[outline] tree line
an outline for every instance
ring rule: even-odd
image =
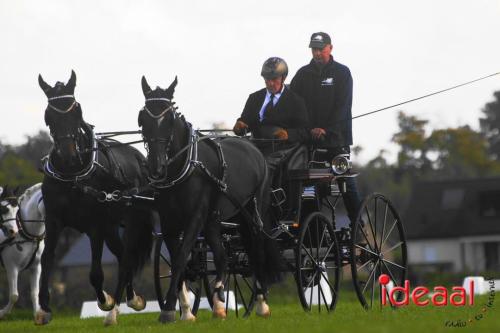
[[[479,129],[475,130],[468,125],[452,128],[444,128],[428,129],[428,120],[406,114],[400,110],[397,117],[399,129],[392,137],[392,141],[399,146],[397,160],[393,163],[389,163],[386,158],[386,151],[381,150],[377,156],[364,165],[358,167],[361,174],[359,178],[361,193],[382,192],[394,201],[396,206],[403,211],[407,207],[410,197],[413,184],[419,181],[454,179],[454,180],[500,176],[500,91],[493,93],[493,100],[485,105],[481,110],[481,116],[479,120]]]

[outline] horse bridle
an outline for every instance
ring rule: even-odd
[[[57,96],[48,98],[48,106],[56,112],[64,114],[69,112],[73,110],[76,105],[77,107],[78,103],[75,98],[74,95],[60,95],[62,96]],[[69,98],[73,99],[73,101],[71,105],[65,110],[60,109],[52,105],[50,102],[54,100],[63,99],[67,99],[65,98]]]
[[[172,115],[172,123],[174,123],[177,118],[175,103],[171,99],[163,98],[149,98],[144,101],[146,102],[142,110],[146,111],[146,113],[150,117],[156,120],[160,119],[166,115],[169,111]],[[175,126],[172,126],[172,130],[169,139],[163,138],[147,138],[142,134],[145,146],[145,149],[149,152],[149,143],[166,143],[165,150],[167,160],[170,156],[169,155],[175,132]],[[154,114],[148,109],[146,104],[151,101],[163,101],[168,103],[168,106],[157,115]]]
[[[63,135],[59,135],[59,136],[52,132],[49,133],[53,139],[56,149],[59,145],[59,141],[63,139],[71,139],[75,145],[78,158],[83,165],[81,153],[89,151],[93,154],[88,165],[83,168],[83,170],[75,174],[64,174],[58,171],[56,171],[50,160],[49,154],[46,158],[45,156],[44,171],[45,173],[52,177],[62,181],[69,181],[73,182],[88,177],[95,169],[95,165],[97,162],[97,141],[92,131],[91,135],[92,147],[89,149],[81,149],[80,144],[80,140],[84,134],[80,123],[77,130],[77,133],[70,133]],[[75,109],[79,104],[73,95],[62,95],[48,98],[48,107],[61,114],[65,114]],[[52,105],[50,102],[54,100],[65,99],[70,98],[74,100],[71,105],[66,109],[62,110]]]
[[[1,208],[5,208],[10,205],[11,206],[17,206],[17,198],[15,197],[6,197],[1,200],[0,204]],[[7,234],[7,230],[4,224],[11,221],[16,221],[17,223],[17,214],[15,218],[4,219],[3,216],[4,213],[0,211],[0,229],[5,233],[3,234]],[[1,202],[5,201],[9,202],[5,205],[1,204]]]

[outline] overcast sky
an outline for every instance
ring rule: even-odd
[[[500,71],[500,0],[446,1],[434,0],[406,1],[399,0],[357,1],[170,1],[74,1],[64,0],[50,1],[0,0],[0,141],[16,144],[23,142],[25,136],[44,128],[43,115],[47,101],[37,82],[37,76],[40,72],[49,84],[68,80],[72,68],[77,74],[76,98],[81,103],[85,120],[95,125],[98,131],[137,130],[137,114],[144,102],[139,78],[144,74],[152,87],[158,86],[167,87],[177,74],[179,81],[175,96],[179,109],[196,127],[207,128],[214,122],[224,122],[230,127],[240,114],[248,94],[263,87],[263,81],[259,74],[262,63],[270,56],[280,56],[286,60],[290,68],[288,83],[299,67],[310,61],[309,38],[312,32],[325,31],[332,35],[335,59],[351,68],[354,80],[353,116],[482,76]],[[468,124],[477,129],[481,108],[492,99],[492,93],[500,88],[500,75],[470,86],[400,107],[406,112],[429,120],[433,128]],[[389,149],[394,159],[396,150],[390,139],[397,129],[396,117],[398,108],[353,121],[354,142],[365,148],[358,161],[367,161],[383,149]]]

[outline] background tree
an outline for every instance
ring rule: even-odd
[[[482,177],[492,175],[498,175],[500,171],[499,164],[488,157],[487,143],[482,134],[473,130],[468,126],[456,128],[437,129],[426,139],[427,149],[429,154],[435,155],[432,162],[434,173],[434,178],[454,178],[458,179],[463,178]]]
[[[480,118],[479,120],[481,132],[485,137],[488,142],[488,152],[492,158],[499,162],[500,162],[500,91],[496,91],[493,95],[495,100],[486,104],[482,111],[484,118]]]
[[[400,148],[398,155],[397,165],[399,173],[410,172],[424,173],[430,169],[430,162],[427,158],[427,147],[425,126],[429,123],[427,120],[420,119],[415,116],[410,116],[400,111],[398,114],[398,119],[399,131],[393,136],[392,141],[398,144]]]

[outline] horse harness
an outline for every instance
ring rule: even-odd
[[[0,255],[2,250],[8,246],[16,245],[19,252],[23,250],[20,245],[26,243],[35,243],[36,247],[32,254],[28,263],[23,269],[24,271],[31,266],[36,257],[40,244],[45,238],[46,234],[46,230],[40,235],[35,235],[28,232],[24,226],[24,223],[44,223],[46,220],[23,220],[20,214],[21,210],[20,207],[15,218],[18,229],[18,235],[23,239],[18,241],[14,241],[15,238],[12,238],[1,244],[0,245]],[[7,221],[15,219],[3,220],[0,215],[0,221],[2,224]],[[0,263],[3,267],[4,265],[1,255],[0,258]],[[41,196],[38,203],[42,200]]]
[[[240,202],[228,191],[227,180],[227,164],[225,160],[223,151],[219,141],[222,136],[217,136],[209,135],[205,136],[194,130],[191,124],[182,117],[181,118],[188,128],[189,132],[188,143],[171,158],[167,162],[167,166],[180,157],[184,152],[188,151],[188,153],[182,169],[174,179],[164,184],[165,178],[158,180],[151,180],[150,185],[156,189],[164,189],[171,188],[187,180],[191,175],[195,169],[199,169],[209,180],[213,182],[222,194],[244,215],[245,219],[251,222],[256,230],[267,235],[263,228],[263,223],[257,208],[256,198],[254,198],[256,217],[254,218]],[[221,179],[215,175],[207,168],[203,162],[198,159],[198,144],[205,140],[215,148],[220,164],[222,176]],[[167,147],[167,154],[174,136],[174,131],[172,131]],[[172,109],[168,108],[161,112],[161,116]],[[172,110],[174,120],[179,114]],[[150,116],[153,116],[145,106],[144,110],[146,110]],[[155,119],[160,116],[154,116]]]

